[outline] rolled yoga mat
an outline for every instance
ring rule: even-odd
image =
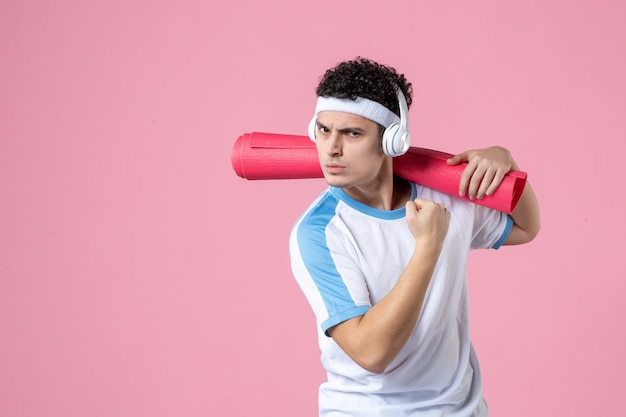
[[[315,145],[307,136],[252,132],[244,134],[237,139],[233,147],[231,158],[232,165],[238,176],[251,180],[321,178],[323,174],[319,162]],[[521,171],[509,171],[494,194],[480,199],[471,200],[467,197],[459,197],[458,190],[465,163],[454,166],[447,165],[446,160],[454,155],[443,152],[416,147],[411,147],[405,155],[394,158],[394,173],[400,177],[442,192],[449,195],[510,214],[516,207],[525,186],[527,174]]]

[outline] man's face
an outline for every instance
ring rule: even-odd
[[[384,161],[389,158],[382,151],[379,127],[375,122],[360,116],[342,112],[332,111],[323,111],[317,115],[316,146],[320,163],[325,179],[329,185],[343,188],[369,186],[380,181],[381,168]]]

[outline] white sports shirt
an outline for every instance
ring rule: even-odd
[[[318,197],[296,222],[290,236],[290,251],[293,274],[316,315],[323,367],[327,370],[328,381],[320,386],[319,401],[320,417],[438,416],[463,417],[484,417],[488,414],[486,405],[482,398],[482,382],[478,363],[469,336],[466,266],[469,250],[480,248],[498,248],[507,238],[512,226],[512,219],[503,213],[467,202],[413,183],[412,199],[419,197],[444,204],[451,214],[449,229],[423,304],[422,310],[413,334],[398,355],[382,374],[370,373],[358,365],[325,333],[330,327],[364,314],[390,291],[404,270],[414,249],[415,241],[406,224],[404,208],[388,211],[374,209],[351,198],[340,188],[330,187]]]

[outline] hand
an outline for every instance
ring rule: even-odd
[[[441,249],[444,240],[447,233],[450,220],[450,214],[444,206],[429,200],[418,198],[414,200],[406,202],[406,219],[410,230],[416,240],[425,239]]]
[[[501,183],[505,175],[512,169],[516,169],[515,164],[508,149],[497,146],[484,149],[472,150],[463,152],[447,160],[448,165],[457,165],[463,162],[468,163],[462,175],[459,187],[459,195],[463,196],[467,195],[470,199],[481,199],[485,196],[489,196],[493,194]]]

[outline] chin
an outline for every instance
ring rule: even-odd
[[[325,175],[325,179],[328,185],[336,187],[343,188],[347,186],[348,185],[345,179],[340,178],[336,176],[330,175]]]

